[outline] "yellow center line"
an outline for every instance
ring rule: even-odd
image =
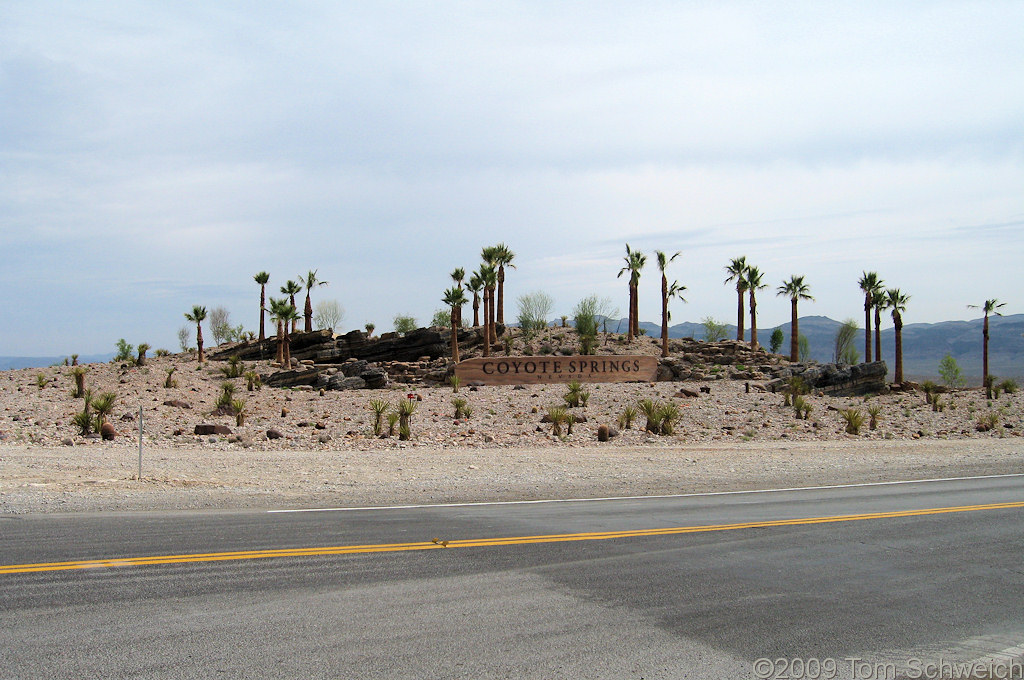
[[[486,547],[560,542],[602,540],[790,526],[910,517],[991,510],[1024,508],[1024,502],[1000,503],[860,514],[788,519],[713,525],[703,525],[633,530],[449,540],[443,543],[431,541],[402,543],[256,550],[192,554],[165,555],[27,564],[0,565],[0,575],[52,571],[241,560],[289,557],[301,557],[479,547]]]

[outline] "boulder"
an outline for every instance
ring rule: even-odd
[[[185,409],[190,409],[192,408],[190,404],[181,400],[168,400],[163,402],[163,405],[173,407]]]
[[[195,426],[194,434],[203,436],[210,435],[229,435],[232,433],[229,427],[221,424],[200,424]]]
[[[316,383],[319,373],[319,368],[304,366],[297,369],[280,371],[266,375],[261,375],[261,380],[264,385],[275,387],[292,387],[302,385],[308,385],[312,386]]]

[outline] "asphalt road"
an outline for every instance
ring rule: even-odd
[[[888,678],[888,666],[855,666],[851,658],[905,666],[911,658],[981,660],[1024,643],[1024,475],[982,479],[792,491],[578,502],[457,506],[297,513],[229,512],[1,517],[0,522],[0,678],[728,678],[813,676],[793,666],[755,675],[752,664],[758,658],[837,660],[835,677]]]

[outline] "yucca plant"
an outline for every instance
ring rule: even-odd
[[[369,407],[374,416],[373,432],[375,436],[380,436],[383,429],[383,420],[385,413],[389,410],[390,404],[386,400],[377,398],[369,400]]]
[[[112,392],[105,392],[99,396],[91,399],[91,407],[96,411],[95,426],[97,431],[101,429],[103,424],[107,421],[107,416],[112,412],[116,399],[116,394]]]
[[[999,384],[1000,388],[1007,394],[1013,394],[1018,391],[1018,387],[1017,382],[1011,379],[1006,379]]]
[[[933,412],[943,412],[946,404],[944,400],[938,395],[934,395],[932,399],[932,408]]]
[[[234,355],[229,358],[227,366],[220,367],[220,370],[225,377],[231,379],[241,377],[245,372],[245,368],[244,364],[237,355]]]
[[[976,430],[980,432],[987,432],[997,427],[1000,417],[997,412],[988,412],[980,417],[976,425]]]
[[[567,413],[565,419],[565,423],[567,427],[566,431],[566,435],[572,435],[573,431],[573,426],[577,421],[577,416],[571,413]]]
[[[396,411],[391,411],[387,413],[388,431],[388,436],[392,438],[395,434],[396,427],[399,422],[400,418],[400,414]]]
[[[680,417],[680,412],[678,406],[670,401],[660,406],[660,422],[661,434],[666,435],[670,435],[674,434],[674,426]]]
[[[625,407],[618,420],[619,427],[624,430],[632,428],[633,422],[638,417],[638,411],[634,406],[630,405]]]
[[[590,391],[579,391],[579,400],[580,406],[586,408],[588,404],[590,396]]]
[[[221,383],[221,393],[218,398],[216,404],[217,408],[229,408],[232,406],[233,396],[236,390],[235,384],[228,382]]]
[[[458,375],[454,375],[450,376],[448,382],[452,386],[454,394],[459,392],[459,388],[461,384],[461,380]]]
[[[88,370],[85,366],[74,365],[71,370],[71,374],[74,380],[75,388],[72,392],[72,396],[76,398],[82,398],[85,394],[85,376]]]
[[[808,403],[804,397],[800,395],[793,395],[791,404],[797,419],[803,418],[804,409],[808,406]]]
[[[246,405],[246,401],[241,399],[236,399],[231,401],[231,406],[235,414],[236,421],[236,425],[240,427],[244,426],[246,413],[245,414]]]
[[[935,396],[938,385],[934,382],[930,380],[927,380],[921,383],[921,388],[925,395],[926,401],[927,404],[931,404]]]
[[[860,429],[863,424],[864,416],[860,409],[848,408],[838,411],[846,424],[846,433],[854,435],[859,435]]]
[[[177,386],[177,381],[173,379],[173,375],[177,369],[176,367],[172,366],[165,369],[167,374],[164,385],[165,388],[173,388]]]
[[[47,377],[42,373],[38,373],[36,382],[38,389],[41,390],[44,388],[48,381]]]
[[[559,437],[563,435],[562,429],[562,425],[567,423],[568,413],[565,407],[559,406],[553,406],[548,409],[547,415],[548,419],[552,425],[552,434]]]
[[[137,347],[137,355],[136,364],[139,366],[144,366],[146,363],[146,353],[152,347],[147,343],[140,343]]]
[[[472,406],[467,404],[467,405],[463,407],[463,416],[466,420],[470,419],[474,409]]]
[[[411,418],[417,408],[418,404],[415,400],[405,399],[400,402],[398,407],[400,440],[409,440],[411,437]]]
[[[662,418],[662,412],[661,405],[648,398],[638,401],[638,406],[640,411],[646,418],[645,430],[656,434],[661,434]]]
[[[92,430],[92,426],[93,422],[91,414],[87,406],[83,411],[75,414],[72,419],[72,424],[79,429],[81,435],[86,436],[90,434]]]
[[[997,399],[998,395],[996,380],[997,380],[996,376],[990,374],[984,378],[984,385],[986,392],[986,398],[989,400],[993,399],[993,393]]]
[[[573,380],[568,385],[568,392],[562,397],[568,407],[578,407],[580,404],[580,397],[582,390],[582,384],[577,380]]]
[[[247,384],[247,391],[252,391],[261,389],[262,385],[259,374],[254,370],[250,370],[245,372],[244,376]]]
[[[882,409],[880,405],[876,404],[872,404],[867,407],[867,411],[869,418],[869,430],[876,430],[877,428],[879,418]]]
[[[450,401],[454,407],[454,418],[458,420],[464,416],[464,410],[467,405],[467,400],[460,398],[454,398]]]
[[[807,420],[809,418],[809,414],[813,411],[813,406],[808,400],[804,400],[801,411],[803,420]]]

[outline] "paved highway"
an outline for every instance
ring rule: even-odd
[[[836,677],[886,677],[890,661],[904,669],[910,659],[988,660],[1013,658],[1024,639],[1024,475],[917,483],[638,499],[305,512],[215,512],[1,517],[0,522],[0,678],[111,678],[719,678],[782,677],[780,673],[754,672],[758,658],[836,660]],[[811,677],[802,670],[779,666],[793,677]],[[852,657],[883,665],[857,667]]]

